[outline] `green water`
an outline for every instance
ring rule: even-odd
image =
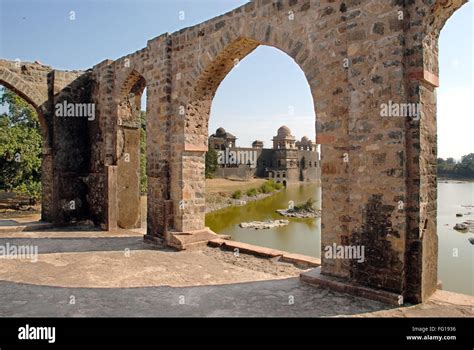
[[[238,226],[239,222],[260,221],[285,218],[275,212],[276,209],[287,208],[290,199],[296,204],[301,203],[312,197],[320,205],[320,186],[315,184],[303,184],[290,186],[274,196],[239,207],[231,207],[206,215],[206,223],[214,232],[231,235],[232,240],[316,257],[320,257],[320,219],[299,219],[289,218],[290,225],[266,230],[243,229]],[[466,208],[461,205],[474,205],[474,182],[460,182],[451,181],[438,183],[438,227],[439,247],[438,270],[439,279],[443,282],[443,289],[467,294],[474,295],[474,245],[469,243],[468,237],[474,237],[474,233],[461,233],[453,229],[455,223],[474,218],[474,208]],[[463,218],[456,218],[456,213],[464,213]]]
[[[247,243],[316,257],[320,257],[320,218],[308,219],[286,218],[275,212],[276,209],[288,208],[289,201],[293,201],[295,205],[302,203],[311,198],[315,199],[317,208],[320,203],[320,186],[316,184],[298,184],[288,186],[285,190],[270,197],[238,207],[231,207],[215,212],[206,215],[206,226],[210,227],[213,232],[231,235],[233,240]],[[238,226],[241,222],[256,221],[264,221],[269,219],[289,219],[290,225],[265,230],[243,229]]]

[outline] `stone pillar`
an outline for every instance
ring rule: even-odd
[[[117,229],[117,213],[118,209],[117,198],[117,166],[113,166],[105,166],[106,177],[107,199],[108,197],[107,205],[106,220],[105,225],[105,229],[109,231]]]
[[[140,184],[140,128],[119,125],[117,135],[117,209],[117,216],[118,226],[122,228],[135,228],[140,227],[141,221]]]
[[[54,188],[53,185],[53,160],[52,151],[49,149],[43,151],[42,158],[41,175],[42,195],[41,220],[45,221],[54,222],[54,211],[55,209],[53,201],[54,196],[53,193]]]
[[[172,139],[178,137],[178,133],[172,127],[172,120],[176,115],[172,113],[171,102],[171,54],[170,50],[171,42],[167,33],[148,42],[148,50],[158,53],[160,57],[154,60],[145,73],[145,78],[147,82],[147,177],[148,181],[147,198],[147,233],[144,239],[153,240],[162,240],[165,235],[165,230],[173,227],[173,216],[167,215],[166,208],[167,204],[171,197],[170,193],[171,171],[171,155],[170,144]]]

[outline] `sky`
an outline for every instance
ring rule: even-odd
[[[38,61],[58,69],[87,69],[105,59],[115,59],[145,47],[148,40],[166,32],[172,32],[201,22],[226,12],[247,2],[242,0],[30,0],[0,0],[0,58],[13,60]],[[210,134],[221,126],[238,137],[237,145],[248,146],[254,139],[261,139],[269,147],[278,127],[284,124],[289,126],[295,136],[300,139],[304,134],[314,140],[314,107],[308,84],[302,71],[290,57],[277,49],[269,47],[259,47],[230,72],[219,87],[212,105],[209,129]],[[440,86],[438,90],[438,157],[459,159],[463,155],[474,152],[474,122],[473,109],[470,103],[474,96],[473,22],[474,7],[472,1],[452,15],[440,35]]]

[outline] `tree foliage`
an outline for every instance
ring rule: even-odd
[[[205,159],[205,177],[208,178],[212,178],[213,175],[217,169],[218,165],[218,155],[216,151],[212,148],[210,143],[209,142],[208,151],[206,152]]]
[[[455,162],[453,158],[449,158],[445,160],[441,158],[437,158],[438,170],[438,175],[442,177],[462,178],[467,179],[474,179],[474,153],[471,153],[462,157],[460,162]]]
[[[38,116],[34,108],[21,98],[11,91],[5,88],[0,93],[0,104],[7,108],[7,112],[0,115],[0,169],[2,176],[0,179],[0,190],[12,191],[27,195],[30,197],[31,202],[35,202],[41,197],[41,170],[42,148],[42,140]]]

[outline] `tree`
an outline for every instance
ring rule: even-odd
[[[453,158],[449,158],[445,161],[443,158],[438,158],[438,174],[441,176],[455,178],[474,179],[474,153],[469,153],[471,154],[466,155],[461,158],[461,162],[456,163]]]
[[[0,114],[0,169],[2,176],[0,179],[0,190],[12,191],[28,195],[33,205],[40,198],[41,194],[41,173],[42,141],[38,116],[34,108],[25,101],[8,89],[4,88],[0,93],[0,103],[8,108],[7,113]]]
[[[21,125],[36,129],[39,131],[39,119],[36,110],[29,104],[23,99],[7,88],[3,88],[0,92],[0,105],[8,105],[8,113],[4,115],[6,115],[9,121],[10,125]]]
[[[207,153],[206,151],[205,160],[205,177],[208,178],[212,178],[212,176],[215,172],[217,170],[218,164],[217,159],[218,161],[218,156],[216,151],[212,148],[210,143],[209,144]]]

